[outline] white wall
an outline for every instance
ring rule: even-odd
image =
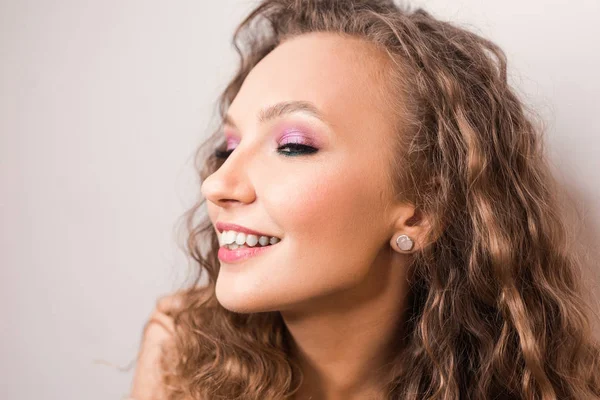
[[[232,30],[252,4],[248,1],[162,1],[0,0],[0,365],[0,399],[117,399],[126,394],[133,374],[94,362],[102,359],[124,367],[136,356],[142,326],[159,295],[174,289],[186,272],[185,260],[176,247],[173,231],[176,221],[198,191],[190,157],[212,120],[216,95],[225,84],[237,61],[230,45]],[[585,213],[586,225],[579,227],[577,239],[596,251],[600,236],[600,188],[598,176],[600,147],[598,94],[600,90],[598,43],[600,7],[598,0],[554,1],[543,0],[488,2],[470,0],[420,2],[440,17],[468,23],[503,46],[509,57],[511,74],[529,101],[547,117],[553,159],[576,207]]]

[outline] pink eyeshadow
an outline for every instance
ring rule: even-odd
[[[310,128],[309,124],[285,121],[276,126],[275,132],[281,132],[277,138],[277,142],[280,144],[289,143],[295,143],[307,145],[319,148],[321,144],[317,136],[314,132],[314,128]]]
[[[310,146],[317,148],[321,148],[323,144],[317,133],[318,130],[309,123],[304,121],[294,120],[283,120],[271,128],[278,144],[295,143]],[[225,128],[224,133],[228,151],[238,145],[240,140],[234,132]]]

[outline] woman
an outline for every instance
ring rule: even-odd
[[[543,152],[542,135],[507,82],[505,54],[494,43],[418,10],[401,9],[390,0],[264,0],[237,28],[234,42],[242,58],[239,70],[220,98],[221,126],[198,151],[202,198],[187,215],[188,249],[199,269],[192,287],[161,300],[145,330],[131,395],[137,399],[600,399],[600,349],[593,337],[581,293],[578,261],[566,243],[565,223],[558,207],[557,190]],[[206,203],[208,215],[201,223],[196,218]],[[208,275],[208,286],[198,286],[204,269]]]

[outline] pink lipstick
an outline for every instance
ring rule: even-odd
[[[231,250],[224,246],[220,247],[218,253],[218,258],[222,261],[228,263],[232,263],[241,262],[247,259],[264,253],[268,251],[272,247],[277,246],[279,242],[272,245],[253,247],[247,247],[239,248]]]

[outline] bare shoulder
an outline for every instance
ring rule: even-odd
[[[161,358],[163,354],[163,349],[171,343],[174,333],[173,314],[182,307],[182,293],[176,292],[162,296],[157,300],[154,308],[143,329],[142,338],[131,388],[130,396],[136,400],[166,400],[167,395],[162,383]]]
[[[130,394],[131,398],[138,400],[168,400],[165,378],[169,375],[168,371],[177,363],[178,356],[175,347],[175,318],[189,309],[200,304],[207,304],[206,301],[211,300],[213,291],[208,287],[196,287],[181,290],[159,297],[156,302],[153,310],[144,327]],[[193,310],[193,315],[199,316],[198,310]]]

